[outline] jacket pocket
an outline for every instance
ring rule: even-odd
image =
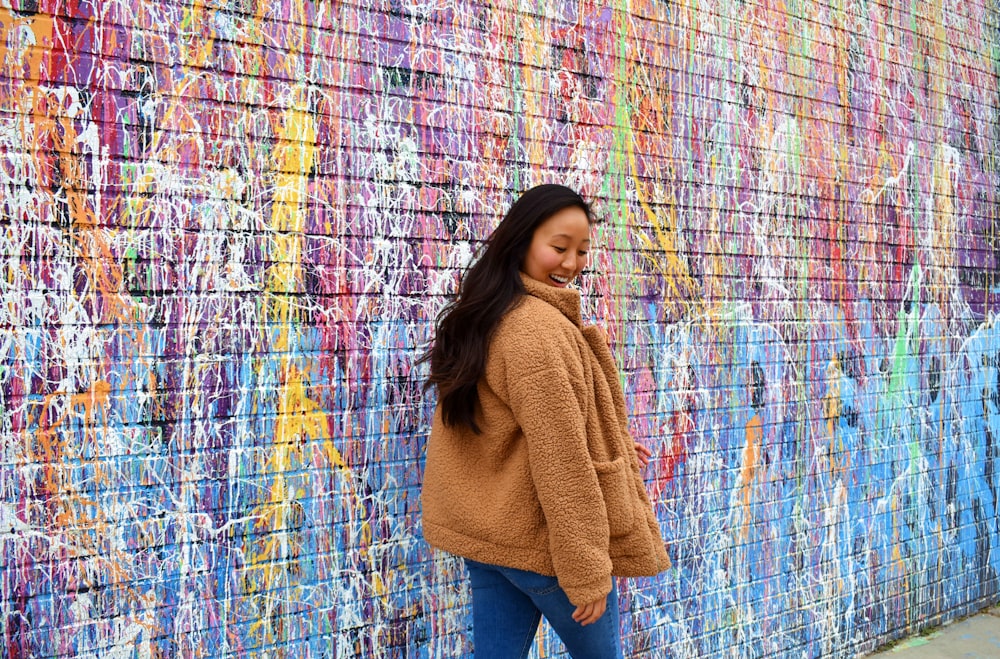
[[[633,529],[635,520],[633,503],[631,494],[632,490],[631,475],[628,463],[624,457],[620,457],[610,462],[594,462],[594,466],[599,482],[606,508],[611,537],[625,535]]]

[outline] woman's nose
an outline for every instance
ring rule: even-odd
[[[584,269],[587,265],[589,255],[574,254],[568,254],[563,264],[564,267],[574,272]]]

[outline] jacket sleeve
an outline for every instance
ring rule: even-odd
[[[586,429],[587,391],[583,358],[571,330],[556,327],[540,336],[536,326],[529,324],[525,327],[507,328],[511,331],[501,338],[501,349],[508,403],[527,443],[530,471],[548,528],[550,550],[557,578],[572,603],[578,606],[605,597],[612,589],[608,518],[597,475],[587,445]]]

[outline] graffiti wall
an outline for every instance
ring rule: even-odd
[[[433,396],[424,394],[415,360],[428,343],[433,319],[516,192],[539,182],[567,182],[593,199],[601,218],[596,256],[583,281],[587,317],[606,326],[625,374],[634,434],[654,450],[647,480],[675,567],[663,576],[622,583],[623,633],[632,657],[850,657],[906,633],[971,612],[1000,599],[1000,329],[995,318],[1000,290],[1000,8],[990,0],[647,0],[472,3],[464,0],[170,0],[4,0],[0,5],[0,648],[4,657],[470,657],[468,592],[460,562],[431,552],[420,536],[418,493]],[[532,656],[565,656],[545,631]]]

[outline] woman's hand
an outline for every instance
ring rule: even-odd
[[[650,449],[636,441],[634,446],[638,459],[641,468],[645,468],[651,460],[652,453]]]
[[[603,615],[606,609],[607,600],[607,596],[597,600],[577,607],[572,615],[573,620],[584,626],[594,623]]]

